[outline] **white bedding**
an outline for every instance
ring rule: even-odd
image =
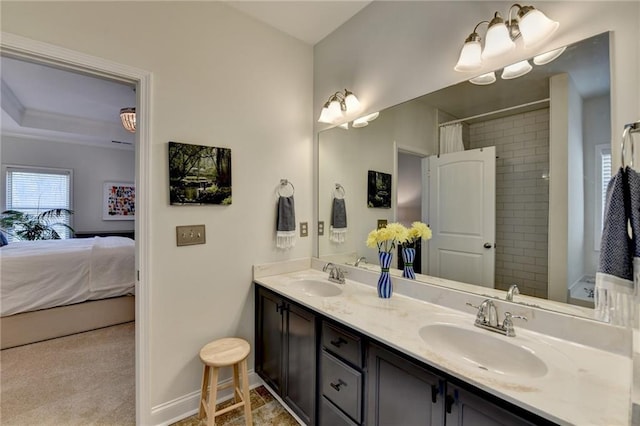
[[[0,249],[1,280],[0,285],[0,316],[6,316],[29,311],[118,296],[134,293],[135,279],[135,256],[134,241],[124,237],[95,237],[60,240],[30,241],[14,242]]]

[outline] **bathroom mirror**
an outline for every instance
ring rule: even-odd
[[[378,264],[377,250],[365,247],[366,235],[382,221],[399,222],[409,225],[415,220],[427,222],[434,231],[434,239],[422,243],[416,267],[417,279],[487,295],[503,298],[510,285],[517,284],[520,292],[514,301],[593,318],[593,279],[598,264],[603,192],[610,172],[610,149],[611,143],[609,33],[603,33],[569,46],[555,59],[543,65],[545,58],[528,61],[534,67],[528,74],[512,79],[501,79],[502,70],[496,70],[496,82],[486,85],[476,85],[467,81],[386,109],[364,127],[334,128],[320,132],[318,146],[318,220],[324,222],[326,231],[318,240],[318,257],[353,266],[357,258],[366,257],[358,266],[375,270]],[[391,208],[371,207],[367,202],[367,177],[370,170],[391,175]],[[329,239],[333,197],[346,199],[347,231],[343,242],[337,243]],[[491,152],[495,146],[494,164],[490,159],[481,175],[459,168],[439,169],[444,164],[457,164],[465,156]],[[466,150],[452,153],[440,148],[440,129],[444,123],[456,124]],[[444,234],[476,236],[462,244],[455,256],[442,255],[453,250],[442,243]],[[494,223],[486,235],[476,235],[476,228],[486,222]],[[493,184],[496,194],[484,194]],[[490,183],[478,184],[478,175]],[[399,257],[397,250],[394,255],[394,266]]]

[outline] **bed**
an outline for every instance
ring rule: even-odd
[[[135,307],[133,294],[135,290],[135,243],[131,238],[109,236],[107,237],[79,238],[60,240],[30,241],[14,242],[0,249],[1,280],[0,285],[0,336],[2,349],[133,320]]]

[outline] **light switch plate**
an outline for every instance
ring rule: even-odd
[[[186,226],[176,226],[176,236],[177,246],[183,246],[201,244],[206,244],[205,225],[188,225]]]
[[[385,228],[387,225],[388,221],[385,219],[379,219],[377,222],[377,229]]]
[[[300,237],[307,237],[308,235],[308,222],[300,222]]]
[[[324,221],[319,221],[318,224],[318,236],[323,236],[324,234]]]

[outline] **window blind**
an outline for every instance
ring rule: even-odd
[[[64,208],[71,209],[71,170],[62,170],[6,167],[6,210],[17,210],[25,213],[36,214],[52,209]],[[60,227],[57,231],[64,239],[70,236],[66,228]],[[71,225],[69,216],[61,216],[58,221]]]

